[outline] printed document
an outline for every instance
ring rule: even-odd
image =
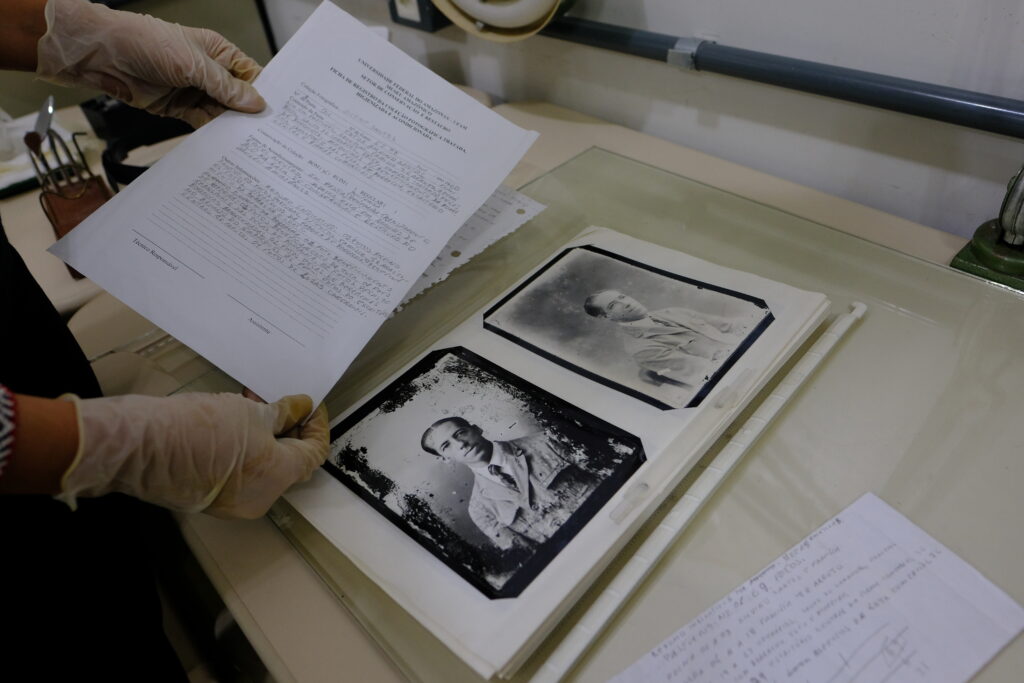
[[[318,403],[455,232],[497,188],[537,135],[516,127],[425,68],[329,2],[324,2],[254,82],[269,106],[257,116],[229,112],[200,129],[50,250],[269,402],[289,394],[306,393]]]
[[[832,683],[918,681],[925,683],[961,683],[968,680],[1024,629],[1024,609],[972,567],[874,495],[868,493],[616,677],[612,683],[664,681],[686,682],[817,681]]]

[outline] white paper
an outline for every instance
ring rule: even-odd
[[[874,495],[868,493],[612,680],[616,683],[663,681],[687,682],[826,681],[830,683],[899,681],[960,682],[968,680],[1024,628],[1024,610],[973,568]]]
[[[403,301],[403,305],[431,286],[445,279],[456,268],[466,263],[496,241],[516,230],[543,210],[545,206],[507,186],[500,186],[474,214],[452,237],[416,282]]]
[[[268,106],[260,115],[226,113],[194,134],[51,249],[54,253],[268,401],[299,392],[321,400],[384,319],[388,316],[451,236],[493,192],[537,136],[519,129],[426,69],[329,2],[324,2],[255,81]]]

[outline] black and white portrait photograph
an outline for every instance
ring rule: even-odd
[[[752,294],[734,291],[653,267],[590,245],[565,250],[483,315],[485,328],[578,374],[662,409],[696,407],[774,319],[766,303]]]
[[[331,431],[331,453],[325,468],[400,529],[491,599],[517,597],[580,531],[646,460],[640,439],[559,399],[462,347],[433,351],[338,424]]]

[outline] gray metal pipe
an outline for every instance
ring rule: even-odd
[[[562,17],[551,22],[539,33],[546,36],[634,55],[663,62],[667,61],[669,51],[673,49],[679,39],[674,36],[576,18]]]
[[[943,86],[726,46],[707,41],[683,38],[563,16],[541,31],[543,35],[665,62],[688,65],[695,69],[732,76],[946,122],[1008,136],[1024,139],[1024,101],[1017,100]]]

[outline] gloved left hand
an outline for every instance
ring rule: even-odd
[[[261,67],[225,38],[210,30],[185,27],[144,15],[114,10],[83,0],[48,0],[45,11],[48,30],[38,42],[37,76],[52,83],[96,88],[137,107],[159,115],[179,118],[198,128],[228,108],[246,112],[260,112],[266,103],[250,83],[259,74]]]
[[[78,449],[73,462],[62,477],[60,499],[74,507],[77,497],[94,497],[117,491],[160,506],[187,512],[205,512],[219,517],[248,518],[260,517],[291,484],[308,479],[329,454],[327,411],[322,405],[304,425],[299,422],[313,409],[309,396],[287,396],[272,404],[259,403],[236,394],[187,393],[163,398],[131,395],[86,399],[68,395],[63,398],[75,402],[78,422]]]

